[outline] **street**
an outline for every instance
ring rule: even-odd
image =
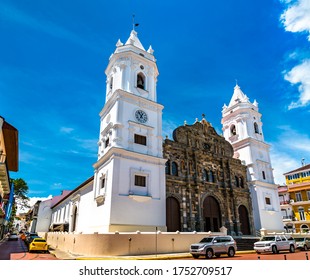
[[[212,260],[264,260],[308,260],[310,256],[310,251],[302,251],[296,250],[296,253],[282,252],[278,254],[267,253],[263,254],[251,253],[239,253],[237,254],[233,257],[227,257],[229,256],[223,254],[221,257],[217,258],[212,258]],[[183,258],[187,260],[189,259],[198,260],[202,260],[206,261],[206,259],[202,257],[198,258],[200,259],[188,258]]]
[[[35,252],[29,253],[25,244],[24,241],[19,238],[17,241],[9,241],[5,239],[0,242],[0,260],[61,260],[54,255],[49,253]],[[296,253],[283,252],[276,254],[269,253],[263,254],[259,254],[247,252],[239,252],[233,257],[229,257],[225,254],[218,258],[212,258],[212,260],[223,260],[221,261],[230,260],[293,260],[308,260],[310,256],[310,251],[304,251],[296,250]],[[176,259],[183,260],[208,261],[203,257],[198,258],[200,259],[195,259],[191,257],[184,256],[184,258],[180,257],[176,258],[167,256],[165,259],[170,260]],[[154,259],[162,259],[163,256],[158,255],[158,258]],[[120,257],[119,259],[124,259],[124,257]],[[97,258],[93,258],[94,260]]]
[[[25,244],[24,241],[19,238],[17,241],[14,241],[2,240],[0,244],[0,260],[57,260],[57,259],[54,255],[47,253],[35,252],[37,253],[29,253]]]

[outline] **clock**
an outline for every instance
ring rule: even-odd
[[[135,117],[138,122],[142,123],[146,123],[148,119],[148,117],[146,113],[142,110],[137,110],[135,113]]]

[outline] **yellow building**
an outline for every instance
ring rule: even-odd
[[[292,206],[293,221],[292,222],[294,226],[296,232],[310,232],[310,163],[299,168],[284,174],[288,188],[289,196],[290,194],[290,203]]]

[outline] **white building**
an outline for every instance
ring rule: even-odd
[[[115,51],[111,56],[106,71],[107,80],[105,105],[100,113],[100,128],[98,146],[98,159],[94,166],[94,178],[89,179],[76,189],[65,199],[53,207],[53,224],[69,223],[69,231],[85,232],[142,231],[166,230],[165,165],[162,149],[162,114],[163,106],[157,103],[156,85],[158,73],[155,56],[151,47],[146,51],[133,30],[125,44],[117,42]]]
[[[53,199],[51,198],[43,201],[40,201],[40,200],[36,202],[32,209],[32,220],[29,229],[30,232],[47,232],[49,229],[51,222],[51,211],[52,203]]]
[[[269,231],[283,231],[283,226],[278,193],[278,187],[274,182],[273,171],[270,158],[269,149],[270,146],[264,141],[264,137],[262,127],[261,115],[258,109],[258,104],[255,100],[252,104],[246,96],[237,84],[234,89],[234,93],[228,106],[224,105],[222,112],[222,118],[223,132],[225,139],[231,143],[234,149],[234,157],[240,159],[248,167],[248,181],[250,185],[253,206],[254,222],[254,226],[257,231],[263,228]]]

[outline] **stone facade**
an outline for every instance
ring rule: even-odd
[[[233,149],[230,143],[225,140],[224,137],[218,135],[210,123],[203,119],[201,122],[197,120],[195,124],[181,126],[175,129],[173,133],[173,140],[165,139],[163,146],[164,154],[164,158],[167,159],[166,168],[166,185],[167,207],[166,214],[168,231],[195,231],[199,232],[204,231],[219,231],[223,225],[227,228],[228,234],[237,235],[253,235],[253,224],[252,207],[249,189],[246,180],[246,174],[247,170],[240,160],[233,158]]]

